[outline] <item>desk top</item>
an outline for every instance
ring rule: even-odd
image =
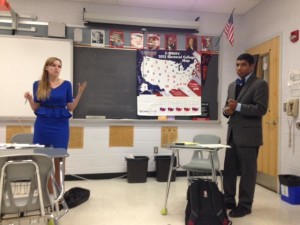
[[[229,145],[219,144],[205,144],[191,143],[187,143],[181,142],[183,143],[176,143],[168,145],[165,147],[172,149],[186,149],[199,150],[203,149],[208,150],[218,150],[224,148],[230,148],[230,146]]]
[[[21,155],[40,154],[44,154],[52,158],[64,158],[68,156],[70,156],[69,155],[66,149],[62,148],[26,148],[22,149],[1,149],[0,152],[0,157],[3,157],[15,155]]]

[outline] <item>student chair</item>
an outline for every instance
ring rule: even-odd
[[[27,144],[32,144],[33,142],[33,134],[31,133],[18,133],[14,135],[13,135],[11,139],[11,143]]]
[[[50,157],[46,155],[34,153],[35,154],[7,155],[0,155],[0,203],[0,224],[53,224],[58,225],[58,220],[67,213],[68,207],[63,198],[64,190],[58,186],[54,177],[53,165]],[[48,182],[51,181],[52,193],[49,192]],[[63,183],[63,177],[61,177],[61,183]]]
[[[221,187],[223,182],[222,181],[223,179],[221,170],[219,169],[220,167],[219,159],[218,155],[218,151],[217,149],[208,151],[207,149],[202,149],[204,150],[198,150],[194,151],[191,161],[187,164],[182,166],[181,167],[187,171],[187,175],[188,181],[190,184],[193,178],[194,179],[205,176],[207,177],[210,176],[213,181],[217,183],[217,175],[215,174],[219,173],[220,174],[221,182]],[[194,142],[201,144],[218,144],[222,143],[220,137],[215,135],[199,134],[200,135],[196,135],[193,139],[193,143]],[[220,188],[223,190],[223,187]]]

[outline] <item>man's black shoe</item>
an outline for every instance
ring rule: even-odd
[[[242,217],[246,215],[251,214],[251,210],[245,208],[239,205],[237,205],[239,206],[229,212],[229,216],[232,217]]]
[[[225,203],[224,205],[225,209],[231,210],[236,208],[236,204],[234,203]]]

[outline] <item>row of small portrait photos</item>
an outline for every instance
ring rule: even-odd
[[[145,48],[151,50],[165,49],[166,50],[177,50],[177,34],[166,34],[162,35],[155,33],[149,33],[145,35],[139,32],[132,32],[130,35],[130,47],[137,49],[143,49]],[[186,35],[186,50],[198,51],[196,50],[208,51],[212,50],[212,37],[210,36]],[[124,48],[124,31],[112,30],[109,33],[109,47],[116,48]],[[91,29],[91,45],[99,47],[105,47],[105,30],[99,30]],[[165,46],[161,46],[161,38],[165,38],[164,39]],[[144,46],[144,38],[146,38],[146,46]]]

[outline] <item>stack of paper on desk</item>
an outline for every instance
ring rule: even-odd
[[[222,144],[198,144],[198,146],[204,147],[207,148],[205,147],[210,148],[231,148],[231,146]]]
[[[173,144],[178,145],[186,145],[195,146],[199,144],[200,143],[192,142],[177,142]]]
[[[0,143],[0,149],[15,149],[30,148],[44,148],[45,146],[46,145],[32,144],[24,144],[8,143]]]
[[[194,146],[206,148],[230,148],[230,146],[229,145],[219,144],[204,144],[193,142],[177,142],[173,144],[177,145],[192,146]]]

